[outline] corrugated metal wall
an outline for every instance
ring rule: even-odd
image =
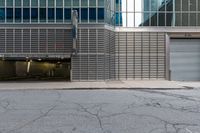
[[[78,47],[79,51],[77,56],[72,57],[72,80],[75,81],[79,80],[84,81],[107,80],[113,78],[114,78],[114,51],[115,53],[114,46],[114,41],[115,35],[113,31],[111,31],[103,29],[79,29],[78,40]]]
[[[158,33],[138,32],[117,32],[119,33],[115,33],[115,48],[116,52],[115,57],[115,65],[116,79],[122,80],[145,79],[165,79],[166,77],[166,55],[165,48],[166,50],[165,41],[165,33]]]
[[[67,29],[39,29],[33,28],[35,29],[28,29],[25,28],[21,29],[0,29],[0,54],[17,53],[17,54],[22,53],[27,53],[25,54],[34,53],[52,53],[61,54],[66,53],[70,54],[71,53],[72,45],[72,35],[71,30]]]

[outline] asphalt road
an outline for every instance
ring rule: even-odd
[[[0,133],[200,133],[200,90],[195,89],[193,90],[74,90],[24,90],[0,91]]]

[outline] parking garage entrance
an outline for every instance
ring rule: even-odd
[[[19,60],[13,59],[2,59],[0,62],[0,81],[24,81],[22,80],[31,81],[70,81],[70,75],[71,63],[71,59],[17,59]]]

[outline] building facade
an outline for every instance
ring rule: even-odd
[[[1,68],[0,73],[1,77],[39,76],[56,77],[68,77],[72,81],[93,81],[116,80],[177,80],[200,81],[200,75],[200,2],[197,0],[0,0],[0,66]],[[73,41],[72,10],[78,11],[78,28],[76,44],[77,54],[72,54]]]

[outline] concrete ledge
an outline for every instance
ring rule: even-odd
[[[32,81],[34,82],[0,82],[0,90],[39,90],[37,89],[44,90],[67,90],[78,89],[76,90],[85,89],[130,89],[164,89],[162,90],[171,89],[187,89],[200,88],[200,82],[186,82],[166,81],[118,81],[98,82],[36,82]]]

